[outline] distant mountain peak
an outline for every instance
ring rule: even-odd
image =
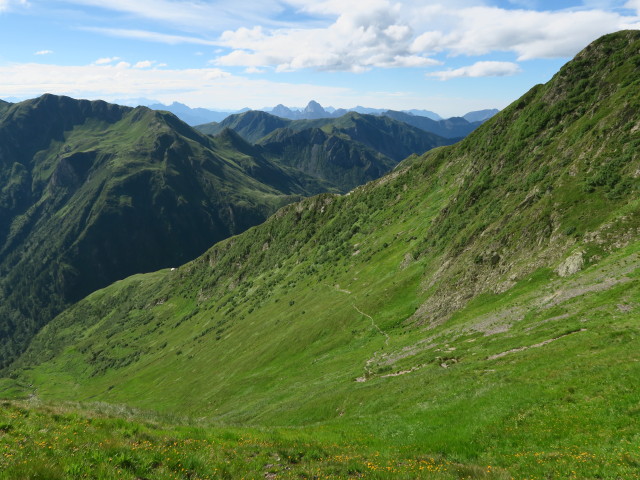
[[[312,113],[326,113],[325,109],[317,102],[313,100],[311,100],[308,104],[303,111],[305,112]]]

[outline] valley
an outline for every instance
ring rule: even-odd
[[[177,153],[190,148],[205,172],[238,172],[255,190],[238,181],[243,207],[258,195],[272,199],[261,220],[233,231],[184,263],[159,264],[153,273],[134,274],[61,305],[4,372],[0,385],[2,408],[0,478],[37,478],[40,471],[55,472],[51,478],[89,477],[100,478],[548,478],[639,478],[640,420],[636,380],[640,375],[638,342],[640,310],[640,95],[640,32],[624,31],[602,37],[584,49],[545,85],[539,85],[456,143],[391,119],[351,113],[337,119],[283,121],[264,113],[248,112],[231,119],[237,123],[212,136],[182,126],[161,158],[173,168],[185,163]],[[410,150],[428,137],[424,152],[404,159],[390,156],[397,140]],[[362,181],[339,183],[351,166]],[[328,155],[345,141],[349,156]],[[118,111],[124,117],[152,114],[144,110]],[[223,155],[227,151],[228,165],[206,167]],[[178,120],[156,112],[163,122]]]

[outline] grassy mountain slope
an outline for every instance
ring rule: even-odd
[[[637,344],[640,310],[640,180],[639,136],[640,32],[623,32],[602,38],[583,51],[546,85],[538,86],[455,146],[437,149],[403,164],[390,174],[345,196],[321,195],[281,209],[264,224],[218,244],[196,260],[175,270],[128,278],[82,300],[44,328],[4,382],[5,394],[27,392],[48,399],[102,400],[153,409],[213,416],[219,421],[275,425],[314,425],[332,438],[355,438],[361,447],[383,445],[395,447],[414,460],[436,453],[448,461],[486,465],[475,478],[634,478],[640,459],[638,403],[634,382],[640,373]]]
[[[261,222],[278,208],[306,194],[327,190],[315,180],[235,148],[247,142],[230,142],[228,138],[212,139],[198,133],[172,115],[143,108],[132,109],[100,102],[77,101],[69,98],[46,95],[40,98],[11,106],[0,119],[0,257],[0,366],[4,366],[24,346],[37,329],[67,305],[116,280],[132,274],[184,263],[200,254],[213,243]]]
[[[233,130],[249,142],[254,143],[278,128],[286,127],[291,121],[260,111],[250,111],[231,115],[219,123],[210,123],[194,127],[201,132],[210,135],[217,135],[225,129],[229,128]]]
[[[317,478],[337,479],[364,477],[374,479],[401,478],[412,479],[426,475],[435,480],[455,479],[473,474],[475,478],[506,478],[503,471],[485,466],[452,462],[438,456],[426,456],[416,460],[400,449],[358,444],[348,439],[336,439],[335,433],[319,428],[308,431],[281,428],[276,430],[251,429],[213,426],[205,420],[162,415],[111,405],[45,404],[30,402],[3,402],[0,406],[3,452],[0,458],[0,479],[45,478],[53,480],[75,478],[98,478],[102,480],[131,480],[150,478],[159,480],[192,479],[278,478],[282,479]]]
[[[302,171],[312,176],[329,182],[345,193],[362,184],[380,177],[394,168],[398,162],[360,143],[338,135],[328,134],[317,128],[311,128],[296,132],[286,128],[277,130],[260,144],[265,155],[277,162]]]
[[[421,154],[436,147],[453,143],[445,139],[384,117],[351,113],[334,120],[304,120],[292,122],[288,127],[276,130],[258,142],[265,153],[273,160],[300,170],[312,176],[328,181],[337,186],[344,192],[349,191],[357,186],[380,177],[393,168],[402,160],[413,154]]]
[[[389,118],[351,112],[339,118],[325,118],[314,120],[287,120],[264,112],[251,111],[232,116],[219,124],[198,127],[203,133],[218,134],[226,129],[231,129],[249,142],[255,142],[260,148],[254,154],[263,154],[274,162],[303,172],[321,181],[327,182],[344,193],[364,183],[378,178],[389,171],[402,160],[413,154],[421,154],[435,147],[454,143],[449,140]]]
[[[8,102],[1,100],[0,101],[0,115],[6,111],[12,104]]]
[[[287,127],[290,131],[299,132],[311,128],[321,129],[328,134],[341,136],[366,146],[398,162],[414,154],[421,154],[433,148],[454,143],[452,139],[446,139],[387,117],[362,114],[351,112],[335,119],[301,120],[291,122]],[[281,135],[275,131],[259,141],[259,144],[268,144]]]

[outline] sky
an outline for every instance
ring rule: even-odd
[[[559,68],[583,48],[602,35],[624,29],[640,29],[640,0],[130,0],[0,0],[0,98],[16,101],[50,93],[82,98],[134,103],[148,99],[168,104],[177,101],[191,106],[222,110],[272,107],[279,104],[300,108],[313,99],[326,107],[349,108],[358,105],[399,110],[426,109],[447,117],[487,108],[504,108],[536,84],[548,81]]]

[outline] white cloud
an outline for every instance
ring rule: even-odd
[[[471,78],[498,76],[510,76],[522,72],[521,68],[517,64],[509,62],[489,61],[481,61],[472,65],[452,70],[441,71],[428,74],[428,76],[434,76],[444,81],[456,78],[462,78],[466,77]]]
[[[93,63],[96,65],[106,65],[114,62],[120,60],[120,57],[107,57],[103,58],[100,58]]]
[[[142,69],[146,68],[150,68],[157,62],[153,61],[145,60],[147,61],[141,61],[137,62],[134,66],[134,68]]]
[[[440,59],[455,55],[481,56],[499,52],[511,53],[519,60],[542,58],[568,58],[601,35],[626,28],[640,29],[640,17],[616,7],[623,5],[640,13],[640,0],[585,0],[581,7],[550,11],[525,10],[526,6],[541,3],[534,0],[508,0],[522,9],[490,7],[497,2],[488,0],[320,0],[137,0],[62,0],[67,3],[125,13],[155,22],[155,31],[121,28],[84,28],[105,35],[174,45],[185,44],[224,47],[223,51],[216,52],[212,64],[219,67],[243,67],[248,72],[270,68],[280,71],[304,69],[361,72],[376,68],[424,68],[441,64]],[[12,5],[26,4],[26,0],[0,0],[0,11]],[[162,24],[171,24],[173,32],[183,30],[184,35],[165,33]],[[218,36],[222,24],[228,30]]]
[[[34,55],[47,55],[55,53],[51,50],[41,50],[36,52],[35,51]]]
[[[237,109],[247,106],[271,105],[276,97],[297,104],[305,104],[312,98],[328,99],[349,98],[353,92],[347,89],[304,84],[277,83],[265,80],[234,76],[218,68],[211,68],[178,70],[151,68],[139,69],[122,62],[118,64],[75,66],[60,66],[34,63],[5,66],[0,66],[0,76],[3,86],[3,95],[10,97],[27,98],[34,97],[46,92],[79,98],[102,99],[108,100],[137,97],[147,97],[170,103],[176,100],[191,105],[208,107]]]
[[[289,4],[308,14],[325,18],[326,26],[269,29],[259,26],[226,31],[220,36],[219,43],[229,48],[232,52],[216,57],[212,63],[221,66],[241,66],[250,68],[273,67],[279,72],[307,68],[361,72],[372,68],[425,67],[439,64],[433,57],[441,54],[479,56],[499,52],[511,52],[520,60],[543,58],[569,58],[601,35],[627,28],[640,29],[640,18],[621,14],[611,10],[585,7],[573,10],[543,11],[489,7],[479,0],[430,1],[426,2],[378,0],[363,2],[359,0],[288,0]],[[627,5],[634,8],[640,6],[640,0],[630,0]]]
[[[527,10],[509,10],[493,7],[473,7],[454,11],[442,10],[440,14],[452,27],[446,30],[442,29],[428,30],[416,38],[413,47],[415,52],[446,52],[453,55],[483,55],[497,51],[514,52],[519,60],[525,60],[537,58],[570,58],[589,43],[602,35],[627,28],[640,28],[640,17],[626,17],[612,11],[590,10],[542,12]]]
[[[17,5],[28,6],[29,4],[27,0],[0,0],[0,13],[7,11],[14,5]]]
[[[365,4],[344,2],[353,9],[344,8],[334,23],[325,28],[311,28],[279,29],[267,32],[263,27],[245,28],[224,32],[219,40],[222,45],[232,49],[231,53],[214,59],[214,63],[221,66],[274,67],[280,72],[308,68],[325,70],[361,72],[376,67],[386,68],[401,67],[426,67],[440,63],[410,50],[414,34],[410,25],[401,21],[401,10],[398,5],[390,5],[387,1],[371,1]],[[333,12],[338,8],[331,1],[308,7],[313,12]]]
[[[625,8],[634,9],[638,12],[639,16],[640,14],[640,0],[630,0],[626,2],[625,7]]]
[[[266,72],[266,70],[255,67],[248,67],[245,69],[245,73],[254,74],[261,74]]]
[[[0,78],[2,78],[3,96],[23,99],[36,97],[44,93],[50,93],[80,98],[114,101],[125,98],[151,98],[167,105],[176,101],[195,107],[236,110],[245,107],[259,108],[281,102],[287,105],[306,105],[312,98],[326,106],[351,107],[358,105],[399,110],[415,108],[421,105],[445,116],[460,115],[468,111],[489,108],[504,108],[508,102],[504,99],[487,95],[477,99],[473,91],[459,97],[429,96],[426,91],[412,92],[386,92],[359,90],[349,88],[275,82],[259,77],[236,76],[217,68],[191,69],[184,70],[162,69],[157,65],[149,69],[119,68],[113,64],[101,65],[65,66],[32,63],[6,66],[0,66]]]

